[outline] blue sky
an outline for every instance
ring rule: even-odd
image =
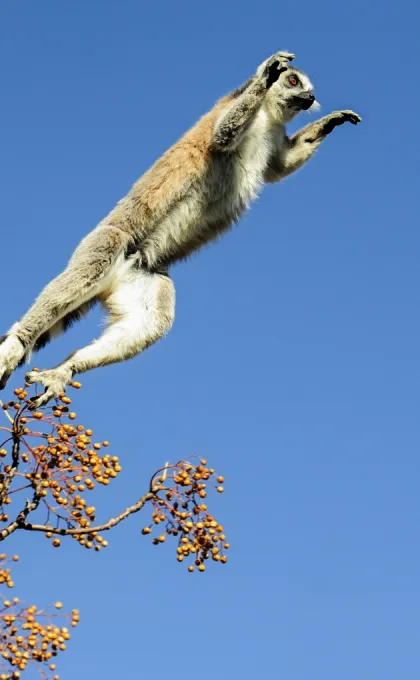
[[[109,516],[134,500],[144,490],[151,473],[164,462],[199,452],[225,475],[227,493],[214,501],[232,544],[229,566],[191,576],[174,561],[173,545],[154,549],[139,533],[144,520],[134,517],[112,532],[109,549],[95,556],[71,542],[54,551],[42,536],[13,536],[7,549],[22,554],[16,575],[21,594],[41,604],[58,598],[82,611],[82,623],[60,665],[62,678],[169,677],[182,679],[189,668],[202,679],[276,677],[292,680],[417,679],[419,664],[420,481],[418,409],[419,358],[418,104],[418,8],[413,2],[279,3],[165,1],[147,5],[139,0],[39,1],[2,0],[0,11],[1,106],[2,268],[1,326],[4,331],[25,311],[41,288],[62,269],[79,239],[101,219],[143,171],[222,95],[245,81],[263,59],[279,49],[290,49],[314,82],[323,113],[349,107],[363,115],[363,125],[336,129],[307,167],[281,185],[269,186],[243,222],[222,240],[173,272],[177,290],[177,319],[169,338],[132,362],[84,375],[76,411],[98,436],[110,439],[125,471],[95,502]],[[96,313],[42,353],[36,363],[47,368],[97,335],[100,315]],[[292,129],[312,119],[303,114]],[[126,428],[128,415],[137,429]]]

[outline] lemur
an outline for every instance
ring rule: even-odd
[[[301,111],[314,106],[313,87],[307,75],[290,64],[295,55],[285,52],[277,52],[261,64],[254,75],[242,86],[222,98],[134,184],[129,192],[116,206],[78,245],[64,271],[46,286],[27,313],[0,340],[0,389],[4,388],[14,369],[29,360],[32,352],[40,349],[88,312],[95,302],[101,302],[109,314],[109,324],[102,336],[91,344],[74,352],[55,368],[27,373],[26,382],[42,384],[44,390],[33,402],[33,408],[38,408],[63,392],[76,374],[134,357],[166,334],[174,322],[175,290],[168,269],[223,233],[235,223],[260,192],[264,184],[281,180],[303,166],[335,127],[346,122],[359,124],[361,117],[350,110],[336,111],[308,125],[289,138],[284,127]]]

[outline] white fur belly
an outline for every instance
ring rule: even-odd
[[[233,200],[238,202],[246,208],[251,202],[257,198],[264,184],[264,174],[267,164],[270,151],[268,140],[265,134],[261,134],[257,124],[254,124],[257,129],[251,128],[237,153],[237,157],[234,170],[235,176]]]
[[[166,256],[178,251],[182,245],[190,240],[192,234],[202,225],[203,216],[202,202],[196,192],[195,193],[190,196],[185,196],[156,227],[142,245],[142,249],[150,265],[155,263],[162,259],[166,259]]]

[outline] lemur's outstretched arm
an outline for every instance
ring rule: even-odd
[[[344,123],[349,122],[355,125],[361,121],[360,116],[352,111],[348,110],[334,112],[310,124],[298,132],[290,139],[286,139],[279,152],[271,157],[265,176],[265,182],[276,182],[286,177],[300,168],[310,159],[321,143],[332,131],[335,127]]]
[[[211,148],[221,151],[232,151],[238,146],[260,108],[267,92],[278,79],[283,71],[287,69],[289,62],[294,59],[294,55],[286,52],[278,52],[266,61],[262,67],[252,79],[248,82],[239,96],[234,98],[227,111],[223,112],[216,125]]]

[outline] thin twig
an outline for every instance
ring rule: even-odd
[[[13,419],[7,411],[8,410],[4,410],[4,412],[9,421],[14,425],[14,421]],[[2,400],[0,400],[0,407],[2,407],[3,409],[4,404]]]

